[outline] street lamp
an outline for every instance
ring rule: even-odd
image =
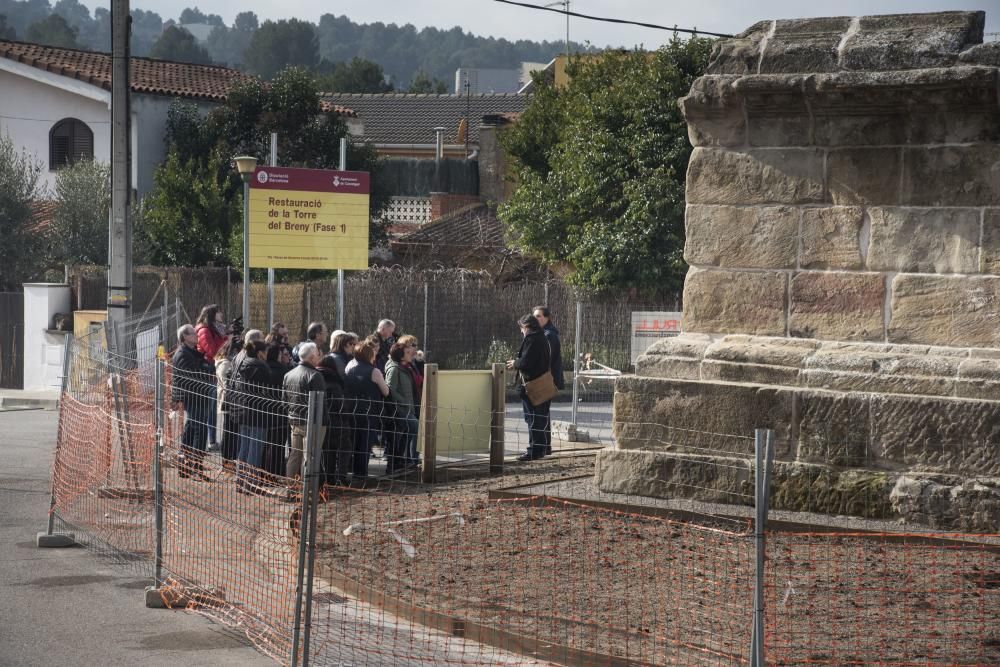
[[[250,295],[249,288],[250,284],[249,263],[249,184],[257,163],[257,158],[250,156],[240,156],[234,158],[235,166],[243,182],[243,283],[242,304],[244,328],[249,330]]]

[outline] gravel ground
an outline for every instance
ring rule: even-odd
[[[404,605],[412,617],[427,609],[478,627],[487,644],[525,652],[525,644],[511,646],[511,636],[523,637],[527,650],[564,664],[577,664],[585,654],[603,665],[617,658],[622,664],[741,664],[746,658],[752,592],[753,540],[747,533],[749,508],[678,501],[662,501],[600,493],[592,484],[593,455],[564,454],[537,462],[509,465],[505,476],[490,478],[460,469],[432,491],[396,482],[383,487],[387,494],[347,492],[334,496],[321,513],[319,571],[340,582],[340,590],[351,583],[387,605]],[[774,664],[935,664],[1000,665],[1000,554],[995,537],[974,542],[931,540],[928,532],[893,523],[797,513],[771,513],[774,519],[818,527],[770,533],[767,550],[767,647]],[[684,510],[704,518],[696,522],[589,507],[580,501],[638,505],[644,508]],[[509,500],[488,501],[488,490],[512,487],[519,493],[556,496],[568,502],[537,508]],[[387,636],[381,650],[398,657],[418,653],[410,634]],[[489,665],[488,650],[465,661]],[[336,619],[328,615],[324,632],[338,633]],[[865,535],[857,531],[886,531],[897,536]],[[368,601],[362,614],[378,613]]]

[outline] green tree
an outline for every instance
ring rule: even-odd
[[[232,29],[228,28],[223,25],[215,27],[210,34],[205,45],[213,61],[231,66],[237,66],[242,64],[243,55],[258,27],[257,15],[252,12],[242,12],[236,16]]]
[[[48,17],[29,26],[25,36],[28,41],[56,47],[69,48],[80,48],[77,39],[77,30],[71,27],[63,17],[57,14],[50,14]]]
[[[0,237],[3,241],[0,245],[0,289],[11,290],[41,274],[44,269],[44,236],[38,228],[33,216],[33,203],[42,197],[39,181],[42,165],[26,152],[19,152],[7,134],[0,134]]]
[[[312,71],[319,63],[318,42],[313,24],[295,19],[276,21],[267,21],[255,31],[243,56],[243,64],[247,70],[265,79],[271,79],[279,72],[288,67],[304,67]]]
[[[677,102],[706,67],[712,42],[699,37],[684,41],[676,37],[653,54],[639,51],[605,54],[600,58],[574,60],[570,69],[570,84],[560,91],[538,78],[536,94],[518,123],[500,138],[520,185],[510,200],[499,209],[500,217],[521,249],[549,263],[566,263],[573,268],[572,281],[587,288],[677,286],[683,281],[684,179],[691,148]]]
[[[17,34],[13,26],[8,25],[6,15],[0,14],[0,39],[5,40],[16,40]]]
[[[133,9],[130,13],[132,21],[130,47],[133,56],[144,56],[148,55],[153,45],[159,38],[163,31],[163,22],[161,16],[155,12],[138,9]],[[98,20],[102,20],[101,7],[94,11]],[[108,43],[110,47],[110,23],[107,23]],[[107,21],[111,21],[109,13]]]
[[[416,74],[411,82],[407,92],[411,93],[432,94],[442,94],[447,93],[448,89],[447,84],[439,79],[431,79],[423,70],[419,70]]]
[[[171,151],[165,162],[158,167],[154,176],[154,189],[144,200],[135,221],[136,254],[145,262],[163,265],[197,266],[226,261],[229,237],[241,221],[241,199],[234,195],[230,178],[229,160],[216,151],[202,163],[194,159],[182,160],[176,151]]]
[[[52,265],[77,264],[103,265],[107,263],[108,235],[110,204],[110,166],[86,159],[60,170],[57,177],[54,195],[55,206],[49,234],[49,254]]]
[[[195,7],[193,8],[185,8],[180,15],[179,20],[179,24],[206,24],[216,26],[224,26],[221,16],[213,14],[206,14],[201,12],[199,8]]]
[[[212,64],[212,60],[205,48],[199,45],[194,36],[185,29],[170,25],[162,34],[152,46],[149,53],[150,57],[159,59],[200,64]]]
[[[352,93],[380,93],[392,91],[392,87],[387,81],[382,67],[374,62],[355,57],[348,62],[342,62],[334,64],[323,61],[320,65],[317,81],[321,90],[333,92]]]

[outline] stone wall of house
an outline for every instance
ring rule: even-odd
[[[637,363],[637,375],[617,382],[615,401],[616,447],[599,453],[596,478],[602,491],[658,496],[691,495],[707,501],[745,502],[751,478],[745,465],[732,465],[750,455],[754,428],[775,429],[777,466],[773,497],[776,508],[902,518],[952,529],[1000,530],[1000,58],[1000,43],[982,44],[983,12],[947,12],[931,14],[765,21],[716,46],[709,70],[681,101],[694,150],[688,170],[685,257],[690,266],[684,286],[684,335],[655,344]]]

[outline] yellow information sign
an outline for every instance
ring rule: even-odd
[[[368,269],[369,221],[369,174],[360,172],[270,167],[260,167],[255,172],[250,185],[249,208],[249,266],[256,268],[341,269]]]

